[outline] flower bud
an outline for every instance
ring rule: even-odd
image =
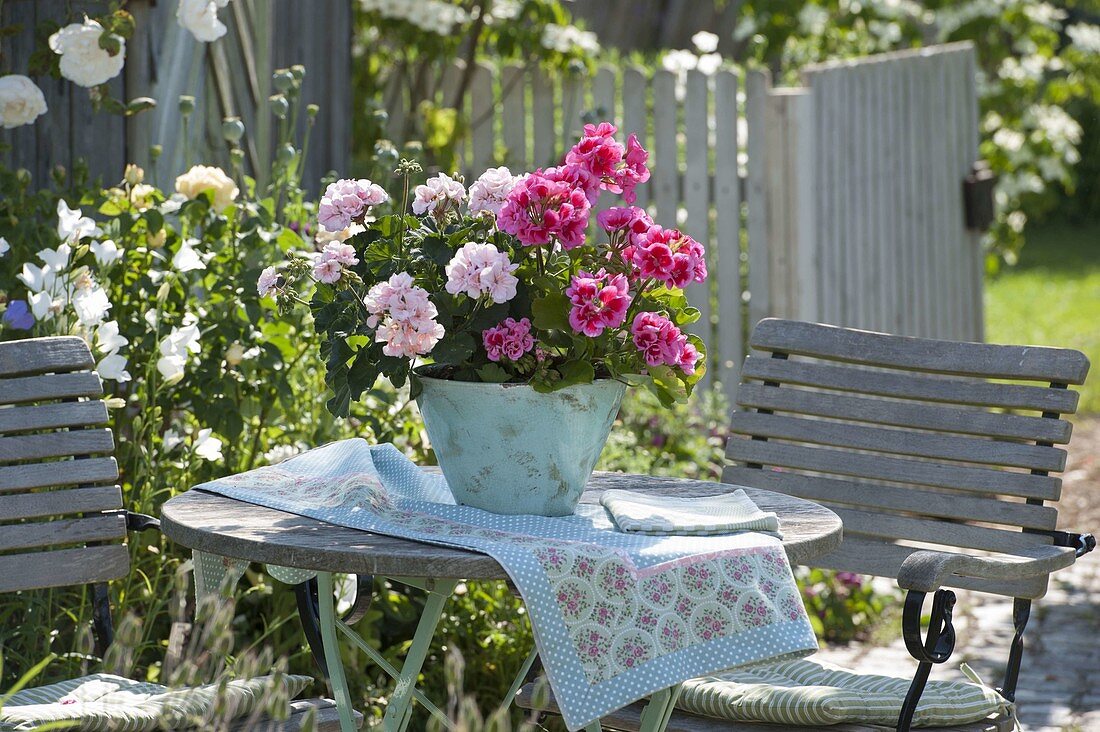
[[[151,249],[157,249],[161,248],[165,245],[167,234],[167,229],[162,228],[157,232],[148,234],[147,236],[148,244]]]
[[[242,138],[245,132],[245,128],[243,123],[239,117],[228,117],[223,120],[222,129],[222,133],[225,140],[231,143],[236,143]]]
[[[398,156],[398,152],[391,142],[387,140],[378,140],[374,147],[374,153],[379,163],[386,166],[389,166],[397,162]]]
[[[112,397],[105,400],[104,401],[105,406],[109,409],[120,409],[125,407],[126,403],[124,399],[120,397]]]
[[[305,66],[301,64],[295,64],[290,67],[290,71],[293,77],[296,81],[300,83],[304,78],[306,71]]]
[[[32,180],[32,176],[29,170],[25,168],[19,168],[16,172],[16,179],[22,188],[29,185]]]
[[[319,106],[316,104],[309,104],[306,108],[307,115],[310,120],[315,119],[319,112]]]
[[[179,98],[179,110],[182,115],[187,116],[194,112],[195,106],[195,97],[190,95],[181,95]]]
[[[144,181],[144,170],[140,167],[131,163],[126,166],[124,173],[124,181],[131,186],[138,185]]]
[[[241,344],[237,342],[234,342],[227,347],[224,355],[226,363],[231,367],[235,367],[240,364],[243,359],[245,350]]]
[[[156,300],[161,303],[165,302],[171,290],[171,286],[168,280],[165,280],[158,289],[156,296]]]
[[[276,154],[277,161],[281,164],[286,165],[293,161],[297,153],[296,149],[291,143],[286,143],[279,147]]]
[[[282,92],[288,91],[294,83],[294,78],[290,71],[286,69],[278,69],[273,75],[273,85],[277,91]]]
[[[235,147],[230,152],[230,159],[231,163],[234,167],[238,167],[242,165],[244,160],[244,152],[240,147]]]
[[[284,119],[287,117],[289,110],[289,103],[283,94],[276,94],[269,97],[269,102],[272,113],[279,119]]]
[[[156,144],[149,147],[149,154],[150,158],[153,162],[157,161],[163,152],[163,148],[161,144]]]

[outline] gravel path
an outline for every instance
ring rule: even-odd
[[[1100,551],[1085,556],[1079,563],[1056,574],[1047,595],[1034,604],[1025,639],[1025,653],[1017,696],[1019,719],[1027,732],[1100,732]],[[955,614],[958,641],[954,655],[945,665],[933,669],[933,678],[964,678],[958,667],[961,661],[970,665],[988,684],[1000,684],[1012,634],[1011,600],[959,591]],[[1060,509],[1059,528],[1100,534],[1100,416],[1075,422]],[[829,648],[821,653],[826,660],[863,671],[896,675],[916,667],[904,646],[900,637],[889,646]]]

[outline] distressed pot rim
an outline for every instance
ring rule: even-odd
[[[437,384],[460,385],[464,387],[481,388],[505,390],[520,387],[525,387],[533,391],[533,386],[529,383],[500,383],[480,382],[449,379],[427,376],[416,373],[417,378],[424,382],[432,382]],[[550,392],[535,392],[545,396],[549,396],[574,389],[596,388],[611,384],[618,384],[626,388],[630,386],[626,382],[613,378],[598,378],[589,383],[575,384]]]

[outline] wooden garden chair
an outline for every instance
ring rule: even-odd
[[[102,657],[113,636],[107,582],[128,575],[131,559],[125,541],[128,531],[160,528],[155,519],[126,511],[123,507],[111,430],[102,427],[108,420],[100,378],[94,371],[95,362],[84,340],[76,337],[50,337],[0,343],[0,592],[14,592],[83,584],[90,585],[94,606],[94,631],[97,653]],[[328,699],[292,701],[290,719],[249,724],[247,728],[264,732],[293,732],[300,729],[311,711],[317,732],[339,731],[339,722],[334,704]]]
[[[1045,594],[1050,574],[1096,547],[1092,535],[1055,530],[1061,479],[1052,474],[1064,469],[1071,425],[1063,416],[1075,413],[1079,395],[1066,386],[1083,383],[1090,364],[1082,353],[1066,349],[956,342],[904,337],[802,322],[766,318],[757,325],[749,342],[754,351],[744,362],[728,444],[723,482],[777,491],[823,503],[843,517],[845,538],[838,551],[812,561],[812,566],[892,578],[906,591],[902,622],[903,640],[918,665],[895,728],[907,731],[933,665],[948,661],[956,639],[951,617],[956,595],[948,588],[960,588],[1013,598],[1014,634],[999,694],[1013,701],[1023,652],[1023,638],[1032,602]],[[667,728],[671,732],[766,732],[780,726],[722,721],[677,711]],[[642,707],[640,702],[603,720],[604,728],[638,730]],[[983,732],[1011,729],[1012,720],[1005,716],[950,729]],[[929,593],[934,593],[928,633],[921,632],[922,608]],[[520,704],[530,707],[536,694],[531,684],[520,695]],[[884,728],[845,724],[834,729],[850,732]]]

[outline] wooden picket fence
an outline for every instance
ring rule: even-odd
[[[492,164],[506,164],[517,170],[556,164],[577,138],[584,120],[612,120],[624,133],[635,132],[651,154],[652,180],[639,190],[639,202],[664,226],[675,226],[707,245],[710,280],[687,293],[703,315],[694,328],[710,346],[710,381],[733,393],[750,323],[773,315],[922,336],[975,340],[982,338],[982,277],[980,236],[964,226],[962,180],[977,157],[977,110],[974,50],[969,44],[953,44],[806,68],[803,87],[773,89],[765,73],[751,72],[743,85],[740,73],[726,69],[709,76],[695,70],[678,75],[669,71],[603,67],[590,77],[551,77],[537,69],[480,65],[472,71],[464,116],[472,122],[468,142],[458,152],[465,174],[474,176]],[[458,64],[443,75],[440,99],[448,99],[465,70]]]

